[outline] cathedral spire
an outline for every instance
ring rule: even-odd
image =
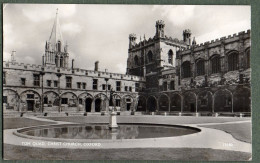
[[[63,45],[63,41],[60,25],[58,15],[58,7],[56,11],[56,16],[53,26],[51,34],[49,38],[49,42],[51,45],[52,50],[54,51],[58,51],[58,49],[64,49],[61,46]],[[58,42],[59,44],[60,47],[58,47]]]

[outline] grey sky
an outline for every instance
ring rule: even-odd
[[[242,31],[246,30],[251,28],[250,6],[209,6],[159,5],[155,6],[151,5],[81,5],[27,4],[9,4],[4,7],[4,26],[4,60],[10,60],[11,50],[16,50],[16,61],[19,62],[41,65],[41,57],[44,53],[45,42],[49,39],[55,16],[56,8],[59,8],[59,17],[64,41],[67,41],[69,46],[70,60],[74,58],[76,67],[84,69],[93,69],[95,60],[99,60],[101,70],[107,68],[109,72],[125,73],[128,50],[128,35],[134,32],[137,36],[137,43],[145,33],[146,39],[155,35],[155,22],[160,19],[165,21],[165,34],[174,38],[182,39],[182,30],[189,28],[192,32],[192,37],[196,37],[197,43],[201,43]]]

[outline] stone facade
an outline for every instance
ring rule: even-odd
[[[183,31],[183,40],[166,36],[164,29],[165,25],[163,21],[157,21],[155,26],[156,28],[155,36],[136,43],[136,34],[129,34],[129,44],[126,74],[120,74],[98,71],[98,62],[95,62],[95,70],[86,70],[73,67],[73,60],[71,68],[68,67],[68,59],[69,55],[67,47],[63,42],[58,21],[57,15],[55,21],[49,41],[46,42],[45,51],[45,56],[43,56],[43,64],[38,66],[14,62],[3,62],[3,106],[4,112],[94,112],[107,111],[112,104],[110,97],[110,91],[114,90],[114,104],[118,111],[151,112],[169,112],[174,114],[193,113],[202,113],[227,112],[232,113],[251,112],[250,65],[250,30],[202,44],[197,45],[195,39],[191,43],[191,31],[187,29]]]

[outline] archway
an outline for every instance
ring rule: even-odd
[[[9,111],[9,110],[12,111],[19,111],[19,106],[20,102],[19,100],[19,96],[16,91],[15,91],[11,89],[6,89],[4,90],[3,91],[3,106],[4,110]]]
[[[27,90],[25,91],[20,94],[20,98],[22,103],[22,105],[27,106],[26,108],[24,107],[22,108],[24,112],[25,111],[40,111],[41,97],[38,92],[31,90]]]
[[[208,91],[202,91],[204,92],[200,92],[198,95],[197,108],[198,112],[212,112],[212,93]]]
[[[146,101],[145,97],[141,96],[140,96],[138,100],[137,110],[135,111],[140,111],[145,112],[146,110]]]
[[[245,88],[241,88],[237,90],[236,90],[233,95],[234,95],[233,106],[234,112],[251,112],[251,93],[249,89]]]
[[[196,97],[195,93],[191,92],[186,92],[184,95],[184,104],[183,111],[186,112],[196,112]]]
[[[214,95],[214,112],[232,112],[232,96],[231,92],[225,89],[223,90],[218,90]]]
[[[92,100],[91,98],[86,98],[85,103],[85,111],[87,112],[91,112],[91,108]]]
[[[169,100],[167,95],[163,94],[159,97],[159,111],[169,111]]]
[[[176,111],[181,112],[181,96],[178,94],[176,93],[171,95],[170,111]]]
[[[101,104],[102,100],[99,98],[98,97],[95,101],[95,112],[100,112],[101,110]]]
[[[147,101],[147,106],[149,111],[151,112],[155,112],[157,109],[157,102],[154,96],[150,96]]]

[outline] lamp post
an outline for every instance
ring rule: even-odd
[[[44,105],[43,92],[43,77],[45,74],[43,66],[41,69],[40,75],[42,76],[41,85],[41,91],[42,95],[41,102],[41,112],[45,111],[44,110]]]
[[[107,95],[108,86],[108,82],[109,78],[105,78],[106,84],[106,96],[108,100],[108,93]],[[108,111],[107,104],[106,106],[106,113]]]
[[[58,78],[58,93],[59,103],[59,107],[58,111],[61,112],[61,105],[60,92],[60,77],[63,75],[60,73],[60,69],[58,69],[56,75]]]

